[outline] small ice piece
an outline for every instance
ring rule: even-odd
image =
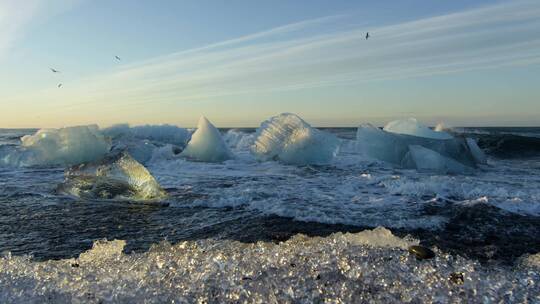
[[[278,160],[284,163],[297,165],[320,164],[326,164],[330,163],[337,153],[339,146],[339,140],[332,134],[324,132],[312,127],[298,116],[290,113],[284,113],[271,118],[261,124],[256,133],[256,138],[254,143],[251,148],[252,153],[260,160],[264,161],[271,160]]]
[[[97,163],[91,163],[75,166],[67,170],[65,176],[65,181],[58,188],[58,192],[67,194],[86,199],[107,199],[126,200],[157,201],[168,197],[165,192],[146,168],[135,160],[128,154],[124,152],[111,155]]]
[[[525,268],[529,268],[536,269],[540,270],[540,253],[535,253],[537,254],[526,254],[518,259],[518,266],[524,267]]]
[[[471,138],[466,138],[466,142],[472,155],[478,164],[487,164],[487,160],[486,156],[479,146],[477,144],[476,140]]]
[[[187,158],[203,162],[221,162],[232,158],[233,156],[222,137],[219,131],[203,116],[199,120],[197,129],[193,134],[187,146],[180,155]]]
[[[430,149],[417,145],[409,145],[409,152],[405,157],[402,164],[403,167],[414,168],[420,171],[429,172],[434,172],[444,174],[448,173],[455,174],[465,173],[470,172],[471,168],[467,167],[453,159],[444,156]]]
[[[110,143],[101,133],[96,125],[91,125],[87,126],[79,126],[56,129],[42,129],[38,131],[33,135],[27,135],[21,138],[23,149],[33,155],[23,162],[27,165],[71,165],[98,160],[104,156],[110,149]]]
[[[104,262],[113,262],[121,257],[126,244],[126,240],[115,240],[111,241],[103,240],[95,240],[91,249],[80,254],[77,260],[83,265],[88,265],[99,261]]]
[[[396,120],[388,123],[382,130],[393,133],[410,135],[415,136],[427,138],[440,139],[449,139],[453,138],[453,136],[443,131],[434,131],[427,127],[422,125],[414,118],[407,118],[409,119]]]
[[[392,232],[384,227],[380,226],[372,230],[364,230],[360,232],[356,233],[347,233],[343,236],[351,243],[355,245],[368,245],[374,247],[385,247],[392,248],[392,247],[404,249],[406,250],[409,246],[414,245],[418,245],[419,241],[415,239],[409,238],[401,238],[396,236],[392,234]]]

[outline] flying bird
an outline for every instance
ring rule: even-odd
[[[367,41],[369,37],[370,37],[369,32],[367,32],[365,38]]]
[[[62,87],[62,83],[59,83],[57,87],[59,88]]]
[[[121,59],[119,56],[115,56],[115,60],[116,58],[119,62]]]
[[[54,73],[59,73],[61,72],[53,68],[50,68],[50,70]]]

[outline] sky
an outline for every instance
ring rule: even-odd
[[[201,115],[207,116],[217,127],[255,127],[269,117],[285,112],[296,113],[315,126],[356,126],[361,123],[383,124],[394,119],[413,117],[428,125],[443,123],[449,126],[540,126],[540,0],[495,1],[473,0],[438,1],[428,0],[372,1],[275,0],[271,1],[231,0],[138,0],[0,0],[0,128],[29,127],[56,127],[97,123],[103,127],[118,123],[143,124],[171,124],[193,128]]]

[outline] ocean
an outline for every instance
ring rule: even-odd
[[[340,138],[340,150],[331,164],[296,166],[273,161],[257,161],[249,151],[256,129],[221,129],[222,137],[236,157],[221,163],[194,162],[173,155],[154,152],[145,166],[169,195],[166,206],[123,201],[85,200],[57,193],[56,188],[64,179],[64,166],[0,166],[0,298],[1,302],[109,302],[190,302],[315,302],[338,297],[345,301],[426,302],[450,302],[460,299],[540,302],[540,154],[540,128],[452,128],[453,135],[475,138],[489,161],[469,174],[439,174],[399,168],[361,155],[355,147],[356,128],[322,128]],[[387,238],[392,242],[419,243],[435,250],[436,259],[421,262],[411,257],[404,246],[370,246],[370,242]],[[0,129],[0,153],[20,145],[20,137],[36,132],[32,129]],[[348,238],[362,239],[358,244]]]

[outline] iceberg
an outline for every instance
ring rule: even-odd
[[[339,140],[332,134],[324,132],[312,127],[298,116],[290,113],[283,113],[283,114],[273,117],[261,124],[255,135],[256,139],[251,148],[252,153],[260,160],[264,161],[271,160],[278,160],[284,163],[297,165],[320,164],[326,164],[330,163],[337,153],[339,146]]]
[[[226,144],[218,130],[203,116],[199,120],[197,129],[193,134],[186,148],[179,154],[181,156],[198,161],[205,162],[221,162],[230,159],[234,156]]]
[[[471,143],[464,138],[458,137],[452,137],[444,139],[425,136],[416,136],[385,131],[368,124],[363,124],[358,127],[357,134],[357,147],[360,152],[366,156],[407,168],[412,168],[442,172],[452,171],[454,173],[458,173],[459,169],[464,169],[462,172],[470,171],[466,168],[474,168],[480,162],[479,157],[484,153],[476,146],[478,150],[471,149]],[[426,164],[427,168],[421,167],[421,156],[430,157],[430,160],[439,159],[435,161]],[[463,168],[453,163],[449,164],[447,160],[452,160],[464,166]],[[446,163],[451,169],[445,166],[435,165],[435,163]],[[417,147],[425,148],[427,150],[423,150]],[[427,135],[424,133],[420,132],[419,134]]]
[[[475,140],[471,138],[466,138],[466,142],[471,152],[473,157],[477,163],[482,164],[487,164],[487,158],[485,154],[478,145],[476,141],[477,140]]]
[[[135,160],[128,154],[124,152],[110,155],[98,162],[94,163],[83,164],[72,167],[66,171],[64,182],[58,186],[57,192],[70,195],[85,199],[107,199],[126,200],[149,201],[158,201],[167,197],[166,193],[146,168]]]
[[[48,165],[71,165],[98,160],[106,155],[109,151],[111,146],[110,141],[103,136],[96,125],[79,126],[56,129],[41,129],[33,135],[27,135],[21,138],[21,146],[3,158],[3,162],[21,166]]]
[[[429,172],[435,172],[447,174],[448,173],[452,174],[467,173],[472,169],[451,158],[443,156],[435,151],[429,149],[418,145],[409,145],[409,151],[404,158],[402,162],[402,167],[417,169],[418,171]]]
[[[427,127],[422,125],[414,118],[407,118],[409,119],[396,120],[388,123],[382,130],[393,133],[409,135],[420,137],[436,139],[450,139],[454,137],[446,132],[433,130]]]
[[[403,158],[408,152],[408,145],[404,144],[404,140],[399,136],[382,130],[370,124],[363,124],[358,127],[356,136],[358,149],[360,152],[366,156],[395,164],[401,164]]]

